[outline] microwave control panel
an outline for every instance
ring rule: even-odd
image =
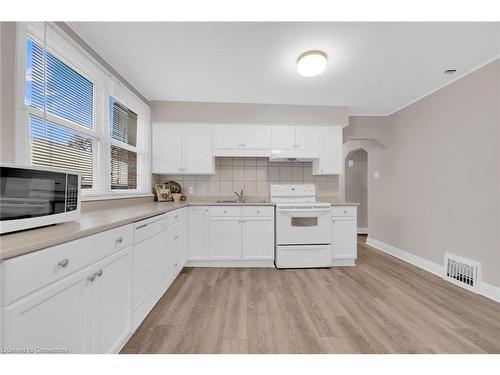
[[[77,210],[78,206],[78,195],[79,191],[78,180],[78,175],[68,174],[67,177],[66,201],[66,212]]]

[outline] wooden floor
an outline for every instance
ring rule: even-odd
[[[362,236],[358,241],[358,261],[356,267],[340,267],[329,269],[279,270],[268,268],[185,268],[123,349],[121,353],[500,353],[500,304],[457,287],[438,277],[365,245]]]

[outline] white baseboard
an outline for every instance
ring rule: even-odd
[[[368,234],[368,228],[359,228],[358,226],[357,231],[357,233],[360,234]]]
[[[347,258],[343,259],[339,258],[336,259],[334,258],[333,257],[331,266],[333,267],[340,266],[355,266],[355,259],[351,258]]]
[[[432,273],[443,278],[444,271],[443,266],[430,261],[387,244],[381,241],[368,237],[365,244],[384,252],[418,267],[424,270]],[[500,288],[481,281],[480,287],[477,293],[500,303]]]

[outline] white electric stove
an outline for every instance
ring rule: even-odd
[[[277,268],[301,268],[330,267],[332,260],[331,231],[331,208],[329,203],[316,201],[315,185],[311,184],[294,184],[290,185],[271,185],[271,201],[276,204],[276,250],[275,263]]]

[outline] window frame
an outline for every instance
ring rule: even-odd
[[[16,107],[20,110],[16,111],[15,158],[16,164],[25,165],[31,165],[29,123],[30,115],[41,118],[63,127],[91,137],[93,150],[92,155],[93,165],[92,170],[93,176],[91,189],[82,189],[82,200],[94,200],[120,198],[134,196],[151,196],[151,159],[150,144],[151,140],[150,107],[123,85],[53,23],[47,22],[46,27],[47,31],[43,33],[43,22],[35,23],[23,22],[17,24],[16,53],[17,80]],[[29,106],[25,104],[26,86],[26,49],[27,37],[43,47],[46,46],[48,52],[93,84],[93,129],[87,128],[55,115],[43,111],[35,107]],[[137,114],[138,118],[137,129],[137,143],[135,147],[111,138],[109,130],[109,109],[108,102],[110,96]],[[137,157],[137,189],[111,189],[111,144],[136,153]],[[44,44],[44,35],[51,33]]]

